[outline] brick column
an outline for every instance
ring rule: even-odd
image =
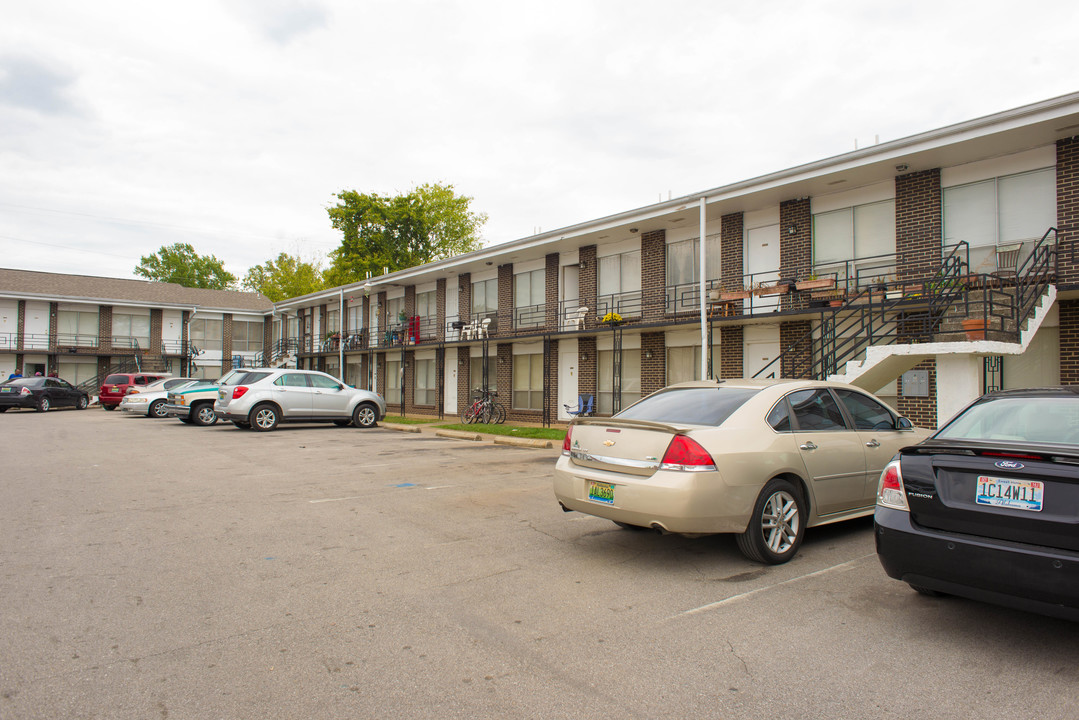
[[[942,193],[939,168],[900,176],[895,178],[897,276],[900,281],[911,281],[921,279],[935,272],[942,262]]]
[[[436,336],[439,341],[444,341],[446,337],[447,315],[446,308],[447,278],[439,278],[436,282],[436,306],[437,326]]]
[[[232,369],[233,322],[233,315],[230,313],[223,313],[222,363],[221,372],[223,374]]]
[[[545,258],[545,326],[548,331],[557,332],[560,326],[559,289],[559,282],[560,258],[559,253],[548,253]]]
[[[466,323],[471,321],[472,290],[471,273],[462,273],[458,278],[458,319]]]
[[[17,308],[16,345],[16,349],[20,350],[24,349],[25,309],[25,300],[19,300]],[[21,358],[18,362],[21,364]],[[21,369],[19,371],[21,374]]]
[[[401,382],[402,414],[413,411],[415,405],[414,388],[415,366],[415,352],[412,350],[406,350],[404,354],[404,361]]]
[[[513,409],[512,404],[513,396],[512,392],[513,366],[512,343],[500,343],[495,346],[495,351],[489,358],[489,370],[495,373],[497,386],[501,401],[507,412],[507,418],[511,420],[518,420],[535,421],[535,416],[527,411],[518,411]]]
[[[383,291],[376,295],[378,323],[379,333],[380,337],[375,339],[376,345],[382,345],[382,341],[388,328],[388,312],[387,293]],[[380,358],[381,363],[385,362],[385,358]]]
[[[50,302],[49,317],[49,328],[48,332],[49,344],[49,348],[50,352],[57,352],[58,314],[58,302]],[[50,359],[50,362],[55,363],[55,359]],[[50,371],[56,369],[49,367]]]
[[[904,397],[902,387],[902,376],[898,379],[899,396],[897,400],[897,409],[900,414],[908,418],[915,426],[932,429],[937,427],[936,418],[937,411],[936,402],[937,393],[936,372],[936,359],[928,359],[917,365],[912,369],[928,371],[928,397]],[[1063,332],[1063,313],[1061,319],[1061,329]],[[1062,354],[1064,345],[1062,337],[1061,346]]]
[[[513,263],[498,266],[498,332],[504,334],[511,334],[514,328],[513,319],[514,298],[513,289]]]
[[[558,365],[559,363],[558,340],[551,340],[550,345],[550,383],[545,387],[546,401],[546,408],[548,412],[548,416],[552,422],[557,422],[558,414],[560,406],[559,397],[559,380]]]
[[[1060,383],[1064,385],[1079,385],[1079,300],[1060,300],[1059,305],[1059,349]]]
[[[112,349],[112,314],[113,310],[112,306],[103,305],[99,307],[99,333],[98,344],[100,352],[110,353]],[[186,320],[188,314],[185,310],[185,337],[187,325]]]
[[[719,378],[740,378],[744,376],[743,362],[744,358],[744,339],[742,326],[724,326],[721,330],[720,342]]]
[[[385,353],[376,353],[375,357],[377,377],[376,383],[377,387],[376,392],[385,398],[386,394],[386,357]]]
[[[264,317],[263,328],[262,348],[263,366],[270,366],[270,355],[273,343],[273,315]],[[286,321],[282,318],[282,329],[287,328]]]
[[[598,404],[597,389],[597,362],[596,337],[579,337],[578,342],[578,391],[580,395],[592,395]]]
[[[744,260],[744,229],[742,212],[722,216],[721,225],[721,275],[723,279],[722,286],[724,290],[738,290],[743,288]]]
[[[458,346],[456,349],[456,360],[458,369],[457,376],[457,414],[460,416],[464,414],[470,403],[471,390],[470,385],[470,349],[466,346]]]
[[[666,312],[666,297],[665,293],[666,273],[666,253],[665,230],[657,230],[641,234],[641,255],[642,319],[646,322],[662,320]]]
[[[780,352],[786,354],[781,361],[781,378],[795,378],[812,379],[811,338],[805,337],[811,328],[811,322],[807,321],[784,322],[780,324]]]
[[[161,309],[151,309],[150,322],[150,343],[148,351],[152,354],[157,355],[162,355],[162,349],[163,314]]]
[[[666,383],[666,374],[665,333],[661,332],[641,334],[641,393],[643,397],[664,387]],[[650,352],[652,356],[650,360],[646,355]]]
[[[594,328],[598,310],[597,303],[598,281],[598,264],[595,244],[579,248],[578,252],[579,264],[578,291],[578,305],[590,309],[584,319],[583,328]]]
[[[809,197],[781,202],[780,208],[780,278],[796,280],[808,276],[812,263],[812,222]],[[798,309],[806,307],[808,300],[799,294],[789,293],[782,296],[781,308],[786,309]]]
[[[1057,191],[1057,244],[1059,249],[1058,266],[1058,283],[1071,285],[1079,282],[1079,248],[1076,243],[1079,239],[1079,136],[1057,141],[1056,187]]]

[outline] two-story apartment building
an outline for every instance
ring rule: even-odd
[[[1079,379],[1079,359],[1073,351],[1079,328],[1079,261],[1074,253],[1079,207],[1079,94],[1073,94],[507,243],[275,304],[270,357],[341,375],[348,383],[382,392],[395,413],[461,414],[474,388],[496,388],[513,421],[567,420],[563,407],[591,395],[599,413],[610,413],[667,384],[701,377],[781,376],[840,377],[880,394],[920,425],[934,426],[986,388],[1072,383]]]
[[[100,377],[122,369],[158,370],[193,376],[216,378],[236,362],[261,363],[261,351],[269,339],[272,303],[259,293],[195,289],[168,283],[4,269],[0,269],[0,377],[5,378],[14,371],[26,375],[56,373],[68,381],[95,391]]]

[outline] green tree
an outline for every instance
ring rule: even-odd
[[[304,295],[317,291],[325,287],[322,268],[320,261],[307,262],[298,257],[283,252],[275,259],[249,269],[242,282],[242,288],[260,292],[274,302]]]
[[[189,287],[209,289],[228,289],[235,284],[237,278],[225,270],[222,261],[213,255],[203,256],[198,255],[190,244],[176,243],[169,246],[162,246],[158,252],[140,258],[140,263],[134,270],[135,274],[155,281],[175,283]]]
[[[344,234],[341,245],[331,253],[332,264],[326,275],[327,282],[332,285],[362,280],[368,271],[375,275],[381,274],[384,267],[394,271],[461,254],[481,248],[480,229],[487,220],[486,214],[471,212],[470,205],[472,198],[455,194],[452,185],[424,184],[405,194],[390,197],[346,191],[337,194],[338,204],[327,209],[333,226]]]

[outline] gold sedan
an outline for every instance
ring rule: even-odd
[[[579,418],[571,422],[555,472],[554,492],[563,509],[606,518],[628,529],[650,528],[662,532],[690,534],[736,533],[740,550],[750,559],[775,565],[792,559],[809,527],[873,514],[880,471],[901,447],[919,442],[928,435],[868,393],[844,383],[797,380],[726,380],[683,383],[656,392],[610,418]]]

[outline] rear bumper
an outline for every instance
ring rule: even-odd
[[[16,397],[0,397],[0,407],[7,408],[36,408],[37,402],[33,396],[20,396]]]
[[[165,404],[164,409],[165,415],[169,417],[176,417],[185,418],[189,417],[191,408],[189,406],[185,406],[170,404]]]
[[[945,593],[1052,616],[1079,621],[1079,553],[976,536],[942,532],[916,526],[907,512],[878,506],[875,513],[875,538],[878,557],[885,571],[890,577],[915,585]]]

